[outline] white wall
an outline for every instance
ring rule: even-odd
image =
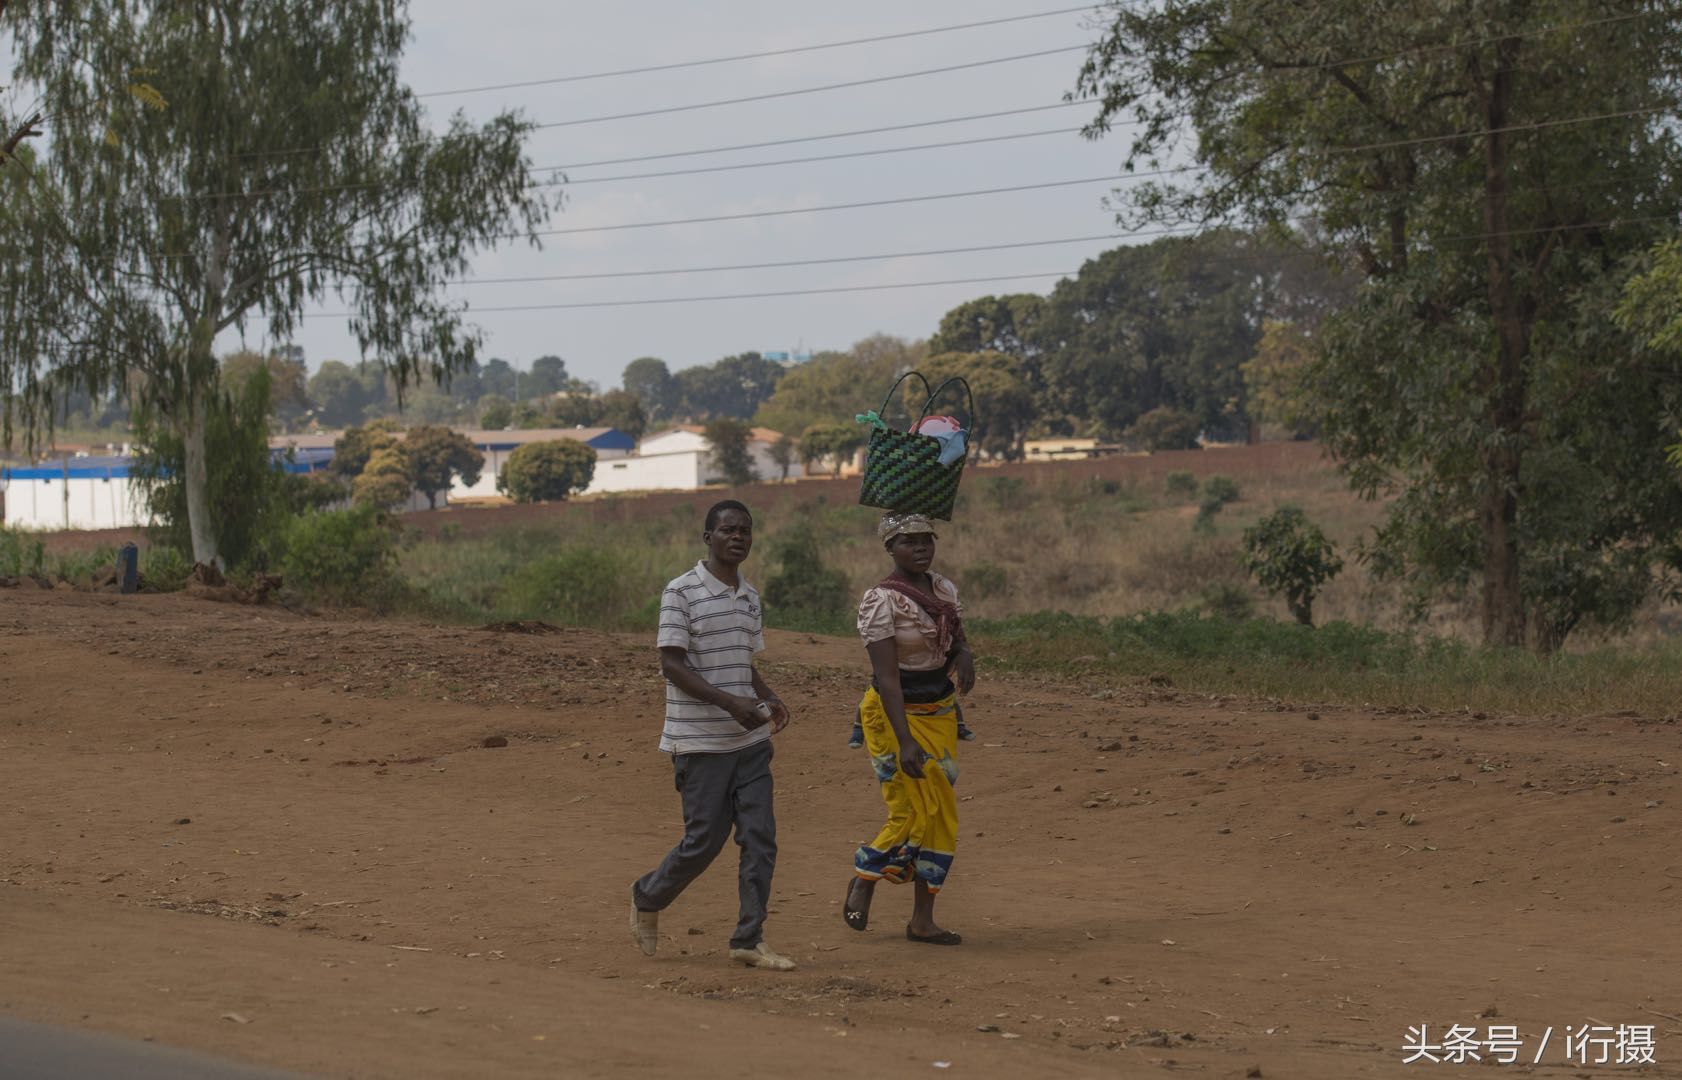
[[[67,479],[12,479],[4,481],[5,501],[4,523],[9,527],[50,530],[71,529],[102,529],[151,525],[151,519],[140,503],[138,492],[127,478],[77,478]]]
[[[699,451],[668,453],[653,456],[627,457],[598,460],[587,494],[614,492],[666,490],[693,490],[701,487],[702,455]]]

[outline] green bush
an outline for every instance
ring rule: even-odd
[[[395,572],[400,533],[394,518],[380,509],[364,506],[347,510],[317,511],[288,519],[280,536],[282,573],[288,587],[319,602],[384,609],[394,603],[402,589]]]
[[[1127,438],[1147,451],[1183,450],[1197,449],[1200,426],[1196,416],[1163,404],[1142,415],[1126,432]]]
[[[1312,604],[1322,586],[1342,569],[1343,563],[1334,546],[1297,506],[1284,506],[1244,532],[1243,541],[1246,549],[1245,566],[1263,587],[1275,595],[1283,594],[1290,610],[1300,625],[1312,626]]]
[[[1202,484],[1202,492],[1205,502],[1214,502],[1221,506],[1236,501],[1240,498],[1240,490],[1238,485],[1232,478],[1222,475],[1211,475]]]
[[[818,532],[808,518],[802,518],[784,528],[772,545],[771,559],[778,566],[767,581],[764,596],[767,612],[776,611],[781,616],[792,616],[799,620],[833,620],[844,614],[849,605],[848,583],[845,574],[825,564]]]
[[[521,566],[509,576],[495,600],[498,613],[506,618],[543,619],[566,625],[618,626],[628,621],[637,605],[647,600],[648,590],[639,587],[612,548],[572,547],[550,554]]]
[[[16,578],[24,576],[39,577],[44,574],[45,550],[44,543],[32,534],[16,529],[0,526],[0,576]]]
[[[516,502],[559,501],[587,488],[592,480],[596,459],[595,449],[575,440],[563,439],[522,445],[510,455],[497,480],[498,489]]]
[[[184,588],[192,568],[192,560],[177,548],[161,545],[150,545],[140,553],[139,570],[143,589],[150,592],[174,592]]]
[[[1181,470],[1167,472],[1164,488],[1166,494],[1178,497],[1190,497],[1197,494],[1199,485],[1195,475],[1191,471]]]
[[[116,550],[108,545],[101,545],[91,550],[62,553],[52,557],[47,576],[54,579],[67,581],[76,584],[84,584],[96,574],[115,565]]]
[[[994,563],[983,561],[971,565],[963,572],[960,582],[960,594],[982,599],[1005,595],[1008,591],[1008,574],[1005,568]]]

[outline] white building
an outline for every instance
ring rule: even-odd
[[[34,463],[0,466],[0,522],[9,527],[37,530],[87,530],[142,527],[153,524],[135,475],[133,458],[125,455],[91,456],[83,455],[46,460]],[[288,472],[307,473],[324,469],[332,454],[306,450],[282,465]]]
[[[665,486],[695,488],[714,483],[724,483],[725,479],[701,427],[697,425],[682,425],[645,437],[638,448],[637,459],[652,463],[646,467],[650,475],[669,476],[684,482]],[[749,451],[756,472],[760,480],[777,480],[783,476],[782,468],[771,457],[771,447],[784,435],[771,429],[755,428],[750,432]],[[790,479],[805,476],[804,467],[797,461],[790,465],[787,475]],[[626,487],[603,490],[656,490],[649,487],[632,488]],[[602,472],[602,466],[598,465],[598,477]]]

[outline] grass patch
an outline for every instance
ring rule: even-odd
[[[1230,620],[1191,613],[1151,613],[1108,619],[1048,613],[974,622],[970,633],[987,665],[998,670],[1070,674],[1107,673],[1130,678],[1164,679],[1183,689],[1311,702],[1548,714],[1588,714],[1629,708],[1649,715],[1674,715],[1682,695],[1682,645],[1669,643],[1640,649],[1606,647],[1542,658],[1521,650],[1486,649],[1450,639],[1395,633],[1339,621],[1315,628],[1269,619]]]

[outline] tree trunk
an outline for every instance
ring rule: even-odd
[[[1485,447],[1481,453],[1484,489],[1478,510],[1483,553],[1481,609],[1483,638],[1486,645],[1524,646],[1526,623],[1520,575],[1520,552],[1517,527],[1530,331],[1529,306],[1520,299],[1513,275],[1513,248],[1508,201],[1509,135],[1505,132],[1517,41],[1509,38],[1496,44],[1497,64],[1485,101],[1484,219],[1487,233],[1487,291],[1498,342],[1492,370],[1486,371],[1483,388],[1487,396]]]
[[[205,444],[208,408],[205,391],[200,390],[192,394],[181,424],[181,432],[185,453],[185,474],[183,478],[187,504],[188,522],[194,561],[225,570],[225,565],[220,555],[211,521],[212,512],[209,504],[207,452]]]

